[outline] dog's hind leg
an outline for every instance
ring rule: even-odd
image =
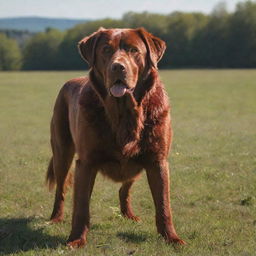
[[[56,187],[55,200],[53,210],[50,218],[52,222],[60,222],[63,218],[63,213],[64,203],[65,197],[66,187],[71,180],[71,174],[68,172],[71,165],[74,154],[74,146],[69,128],[67,108],[60,97],[60,94],[56,102],[54,113],[51,124],[51,144],[52,148],[53,156],[49,164],[47,175],[47,180],[51,189],[56,182]]]
[[[53,160],[53,165],[54,173],[56,181],[56,185],[55,200],[53,209],[50,220],[54,222],[59,222],[63,220],[63,216],[64,210],[63,212],[65,196],[67,185],[71,183],[72,181],[72,177],[71,173],[68,173],[74,154],[74,152],[73,145],[65,145],[66,148],[62,148],[62,152],[54,153]]]
[[[131,205],[131,200],[130,193],[131,187],[135,180],[131,180],[123,183],[119,191],[119,196],[121,212],[124,217],[127,218],[131,219],[137,222],[141,220],[140,219],[139,217],[134,215]]]

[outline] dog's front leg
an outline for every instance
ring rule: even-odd
[[[147,168],[146,167],[147,176],[149,184],[152,194],[155,206],[156,214],[156,223],[158,232],[163,236],[168,243],[172,243],[185,244],[185,242],[178,237],[175,230],[172,218],[172,214],[170,206],[169,173],[169,167],[167,161],[162,161],[158,162],[155,162]]]
[[[90,218],[89,207],[90,199],[96,175],[96,171],[84,161],[78,160],[76,162],[75,178],[74,187],[74,202],[72,222],[72,229],[71,233],[67,242],[68,246],[73,247],[82,247],[86,242],[86,236],[89,229],[90,222]]]

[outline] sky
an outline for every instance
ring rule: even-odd
[[[183,11],[187,12],[196,11],[200,11],[206,13],[210,13],[214,6],[220,2],[224,2],[219,0],[0,0],[0,18],[7,17],[35,16],[46,17],[55,17],[85,19],[96,19],[109,17],[114,18],[121,18],[123,14],[129,11],[141,12],[145,11],[166,14],[175,11]],[[238,2],[244,2],[247,0],[226,0],[227,9],[232,12]]]

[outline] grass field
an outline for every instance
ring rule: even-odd
[[[171,176],[171,193],[172,205],[177,232],[189,244],[181,249],[169,246],[157,235],[154,220],[154,208],[145,175],[134,185],[132,194],[134,210],[142,219],[142,223],[134,223],[120,217],[118,205],[118,194],[119,184],[115,184],[98,174],[91,202],[92,227],[88,237],[88,244],[85,248],[75,251],[67,249],[64,244],[71,229],[72,193],[68,194],[64,224],[50,225],[48,219],[52,210],[53,194],[48,192],[44,184],[45,173],[50,155],[49,136],[49,123],[55,98],[60,87],[67,80],[84,74],[84,72],[12,72],[0,73],[0,245],[0,255],[74,255],[95,256],[99,255],[118,256],[126,255],[147,256],[169,255],[208,256],[234,255],[251,256],[256,255],[256,70],[180,70],[176,71],[160,71],[171,99],[174,136],[172,151],[170,156]]]

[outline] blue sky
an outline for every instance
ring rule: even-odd
[[[215,5],[221,1],[218,0],[0,0],[0,17],[31,16],[55,17],[76,18],[88,18],[95,19],[107,17],[120,18],[124,12],[133,11],[139,12],[146,11],[166,14],[176,10],[181,11],[201,11],[209,14]],[[227,9],[232,12],[238,2],[245,2],[245,0],[226,0]]]

